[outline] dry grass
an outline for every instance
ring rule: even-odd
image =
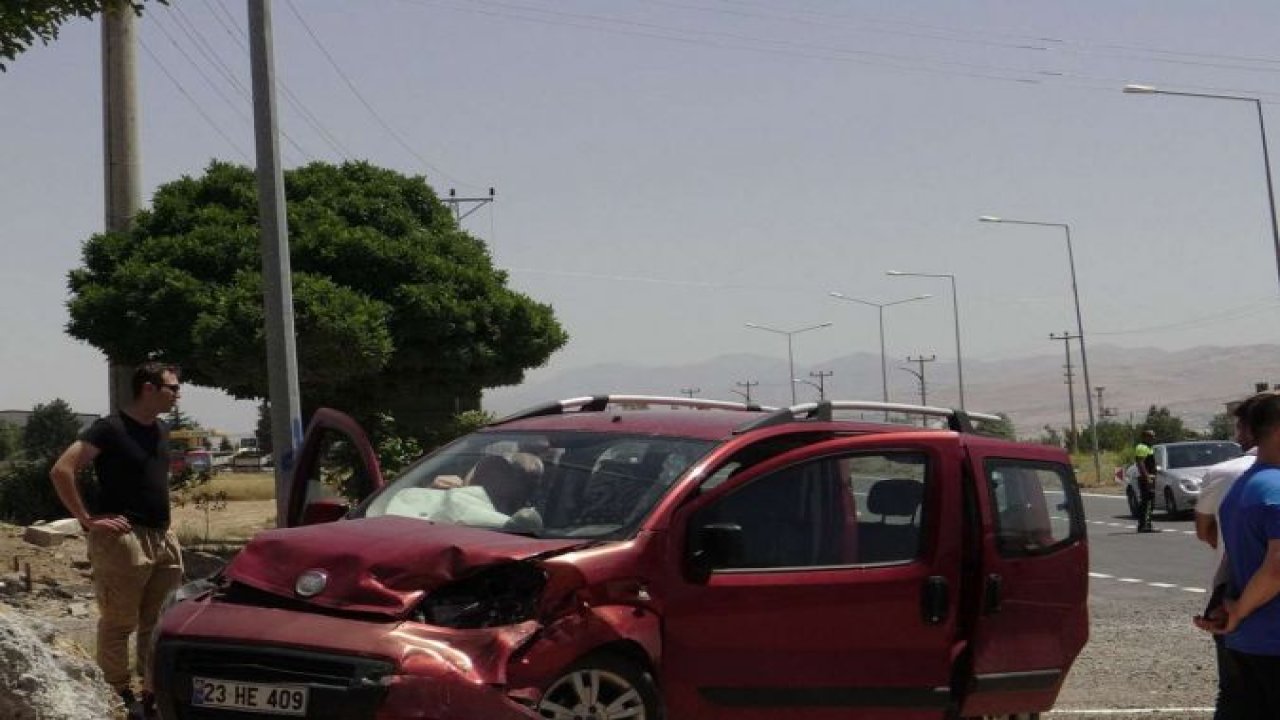
[[[275,499],[274,475],[270,473],[247,473],[221,472],[214,475],[209,483],[200,487],[201,491],[216,494],[220,492],[225,494],[228,501],[271,500]]]

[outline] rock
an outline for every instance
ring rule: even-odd
[[[46,526],[36,525],[25,527],[22,537],[25,542],[41,547],[52,547],[62,543],[66,538],[65,534],[48,529]]]
[[[59,646],[57,632],[45,622],[0,603],[0,716],[8,720],[100,720],[114,716],[119,704],[114,692],[102,679],[101,672],[91,660]]]

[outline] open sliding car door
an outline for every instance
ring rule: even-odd
[[[951,702],[950,683],[956,638],[961,556],[956,538],[960,531],[960,451],[955,438],[903,433],[823,442],[790,451],[738,471],[733,458],[711,474],[673,522],[682,565],[691,569],[667,591],[662,677],[671,716],[711,720],[863,720],[942,720]],[[732,552],[712,551],[716,547],[733,546]]]
[[[1063,462],[1060,451],[1019,449],[1011,454],[1006,446],[966,436],[970,459],[969,498],[979,516],[990,520],[977,528],[981,573],[966,674],[961,716],[999,716],[1046,711],[1051,708],[1070,667],[1088,636],[1088,560],[1083,509],[1071,467]]]
[[[384,483],[378,459],[366,434],[352,418],[336,410],[321,408],[315,412],[306,431],[289,486],[289,495],[286,502],[287,516],[281,526],[288,527],[321,523],[339,519],[354,505],[382,487]]]

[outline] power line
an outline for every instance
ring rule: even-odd
[[[326,144],[342,159],[351,159],[356,156],[328,130],[283,80],[277,78],[276,85],[283,92],[285,100]],[[249,51],[243,31],[236,25],[235,20],[221,3],[214,1],[209,4],[214,9],[211,14],[227,34],[247,55]]]
[[[417,159],[423,166],[444,178],[452,181],[457,184],[475,187],[475,186],[457,179],[435,166],[410,145],[374,108],[358,89],[356,85],[342,69],[298,10],[293,0],[286,0],[286,4],[307,34],[348,88],[381,127],[407,152]]]
[[[807,45],[790,41],[737,35],[728,33],[674,27],[579,13],[571,13],[493,2],[479,3],[504,9],[483,9],[476,4],[456,5],[440,0],[400,0],[412,4],[436,6],[455,11],[557,26],[572,27],[608,33],[650,38],[705,47],[715,47],[822,60],[830,60],[905,71],[1030,84],[1041,83],[1031,70],[1000,67],[960,61],[930,60],[864,50]],[[780,47],[764,47],[749,43],[764,43]],[[969,71],[952,69],[948,67],[972,67]],[[921,66],[921,64],[941,65],[942,67]],[[917,64],[904,66],[903,62]],[[538,17],[538,13],[551,17]],[[993,73],[1009,73],[1014,76]]]
[[[236,102],[229,98],[205,71],[202,67],[186,50],[159,20],[159,14],[152,14],[155,27],[167,38],[174,48],[187,62],[218,97],[231,108],[244,121],[252,127],[252,122],[242,109],[242,104]],[[229,82],[238,89],[246,104],[251,104],[252,100],[247,91],[234,78],[233,74],[223,65],[224,70],[228,73],[224,78],[229,78]],[[281,129],[282,134],[295,152],[307,159],[315,159],[286,133]],[[210,63],[217,67],[218,63],[215,59],[211,59],[206,56]],[[198,51],[202,52],[199,44],[193,40]],[[177,16],[171,13],[169,18],[173,19]],[[174,21],[181,29],[181,23]]]
[[[238,145],[215,123],[208,117],[203,108],[187,91],[183,85],[169,71],[163,62],[157,57],[143,39],[138,41],[144,51],[159,68],[164,75],[173,83],[175,87],[196,110],[199,117],[203,120],[246,161],[250,161],[249,154]]]

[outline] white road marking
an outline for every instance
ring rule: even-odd
[[[1124,495],[1118,495],[1098,493],[1079,493],[1083,497],[1122,500],[1127,502],[1127,497]]]
[[[1119,708],[1097,709],[1057,709],[1048,711],[1045,716],[1072,715],[1083,715],[1087,716],[1104,715],[1127,715],[1140,714],[1162,716],[1183,713],[1214,713],[1214,707],[1169,707],[1167,708]]]
[[[1202,594],[1207,592],[1205,589],[1196,587],[1178,586],[1172,583],[1147,581],[1138,578],[1126,577],[1119,577],[1110,574],[1090,571],[1088,574],[1090,578],[1116,581],[1129,584],[1144,584],[1150,587],[1161,589],[1179,589],[1183,591]]]

